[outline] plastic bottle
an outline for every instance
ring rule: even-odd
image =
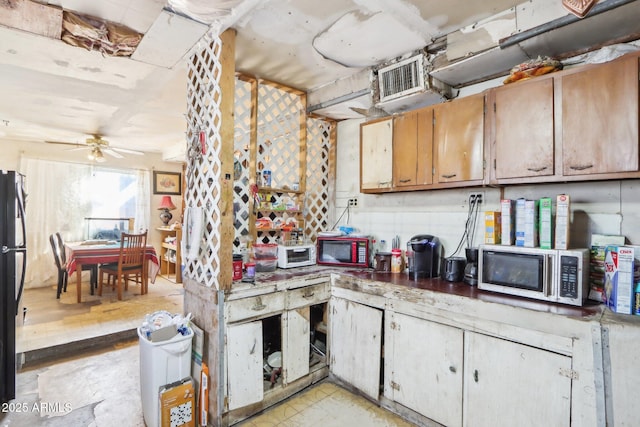
[[[400,249],[394,248],[396,249],[392,249],[391,254],[392,255],[391,260],[391,272],[394,273],[400,273],[402,270],[402,250]]]

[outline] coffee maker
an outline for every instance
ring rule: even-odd
[[[463,282],[473,286],[476,286],[478,283],[478,248],[466,248],[465,253],[467,261],[464,271],[464,275]]]
[[[413,279],[438,277],[440,273],[440,267],[442,252],[442,247],[438,238],[431,235],[416,235],[411,238],[409,243],[413,252],[413,265],[409,270],[409,278]]]

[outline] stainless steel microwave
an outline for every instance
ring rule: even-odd
[[[341,237],[323,237],[319,236],[317,239],[317,264],[324,265],[348,266],[368,268],[371,263],[370,256],[372,243],[370,237],[351,237],[347,236]]]
[[[578,306],[582,306],[589,293],[588,268],[589,262],[589,249],[558,250],[498,245],[481,245],[479,249],[478,262],[478,288],[501,293]]]

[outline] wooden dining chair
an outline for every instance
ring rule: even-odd
[[[61,256],[61,251],[55,234],[51,234],[49,238],[50,243],[52,251],[54,258],[54,263],[57,268],[57,288],[56,299],[59,299],[62,291],[66,291],[68,276],[66,268],[66,263],[63,263]]]
[[[94,293],[94,289],[97,289],[98,283],[98,264],[82,264],[82,271],[90,271],[90,292],[92,296]],[[66,270],[67,261],[65,248],[64,241],[59,231],[55,233],[55,234],[59,249],[59,253],[60,259]],[[68,276],[65,281],[64,290],[66,293],[66,287],[68,280]]]
[[[122,233],[120,243],[119,259],[117,263],[102,264],[100,268],[98,286],[98,295],[102,296],[102,289],[105,284],[104,275],[108,275],[106,285],[114,287],[117,289],[118,300],[122,300],[123,284],[124,283],[125,290],[128,289],[128,281],[132,278],[141,285],[141,294],[146,293],[147,269],[147,264],[145,258],[147,231],[143,233],[136,234]]]

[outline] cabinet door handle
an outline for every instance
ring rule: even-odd
[[[457,372],[457,370],[455,366],[450,366],[449,368],[450,372],[455,373]]]
[[[526,169],[532,172],[540,172],[547,169],[547,166],[542,166],[544,167],[536,168],[528,168]]]
[[[403,179],[399,181],[401,182],[399,183],[404,183],[409,182],[412,180],[410,179]]]
[[[254,311],[260,311],[267,307],[263,304],[260,297],[258,297],[256,301],[256,303],[251,309]]]
[[[590,164],[588,165],[570,166],[570,169],[580,171],[592,168],[593,166],[593,164]]]
[[[458,174],[453,173],[455,174],[442,175],[443,178],[447,178],[446,179],[455,177]]]
[[[475,382],[478,383],[478,370],[474,370],[473,377]]]

